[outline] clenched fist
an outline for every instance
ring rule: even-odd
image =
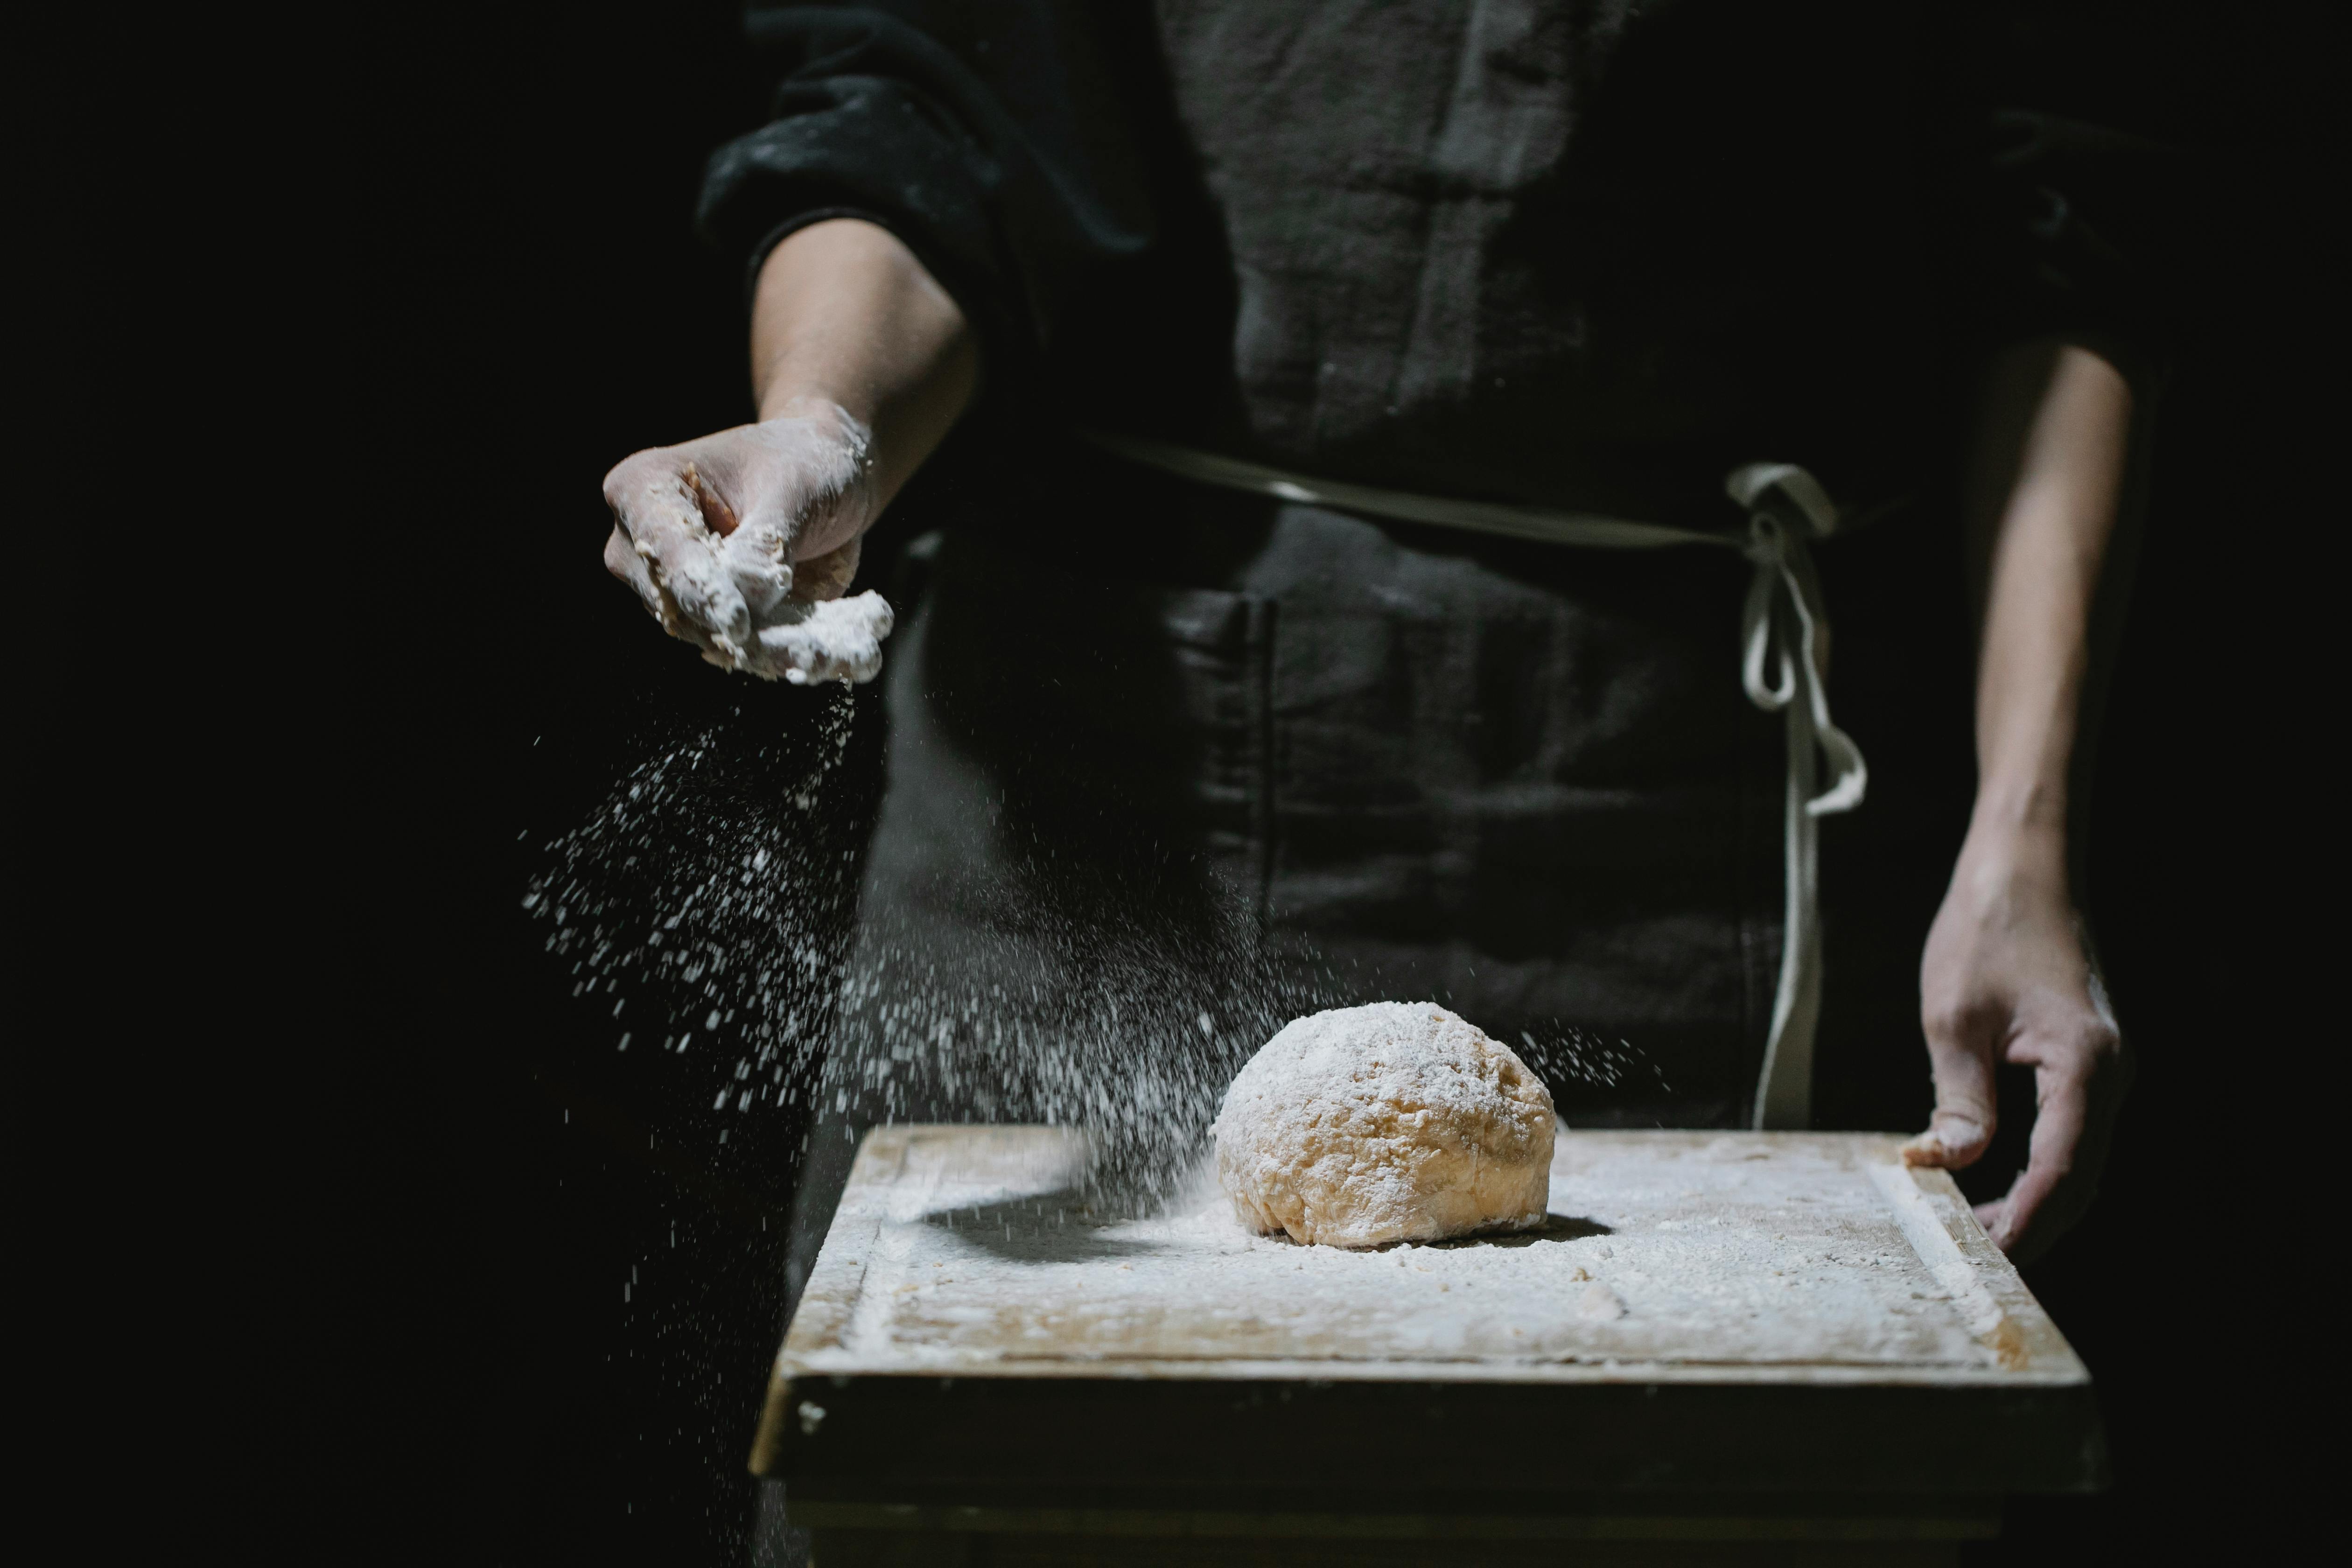
[[[869,681],[877,671],[893,612],[877,593],[843,598],[857,566],[860,535],[878,512],[869,431],[837,404],[801,397],[784,405],[778,416],[675,446],[639,451],[614,467],[603,484],[615,523],[604,552],[607,570],[630,585],[667,632],[695,644],[714,665],[796,684],[834,679]]]

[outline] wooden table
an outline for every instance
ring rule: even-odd
[[[2084,1368],[1974,1220],[1948,1174],[1904,1169],[1881,1135],[1562,1131],[1556,1148],[1549,1226],[1531,1237],[1350,1253],[1246,1235],[1203,1175],[1166,1214],[1139,1218],[1083,1191],[1084,1141],[1047,1128],[904,1126],[869,1133],[778,1360],[751,1468],[785,1482],[787,1517],[814,1532],[819,1568],[873,1563],[1953,1563],[1958,1540],[1995,1534],[2004,1494],[2094,1489],[2104,1482],[2104,1443]]]

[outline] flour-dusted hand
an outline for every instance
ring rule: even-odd
[[[607,569],[633,588],[667,632],[696,645],[710,663],[793,683],[870,680],[877,673],[893,612],[877,594],[847,595],[858,564],[861,537],[943,439],[973,397],[979,379],[978,344],[960,307],[898,238],[873,223],[839,217],[801,227],[775,246],[761,268],[752,298],[751,370],[760,421],[630,457],[608,473],[603,489],[615,522],[604,552]]]
[[[1922,972],[1923,1018],[1937,1093],[1931,1127],[1905,1146],[1907,1164],[1962,1168],[1982,1156],[1997,1126],[1996,1068],[2003,1063],[2034,1068],[2037,1101],[2026,1166],[2003,1199],[1978,1206],[1977,1215],[1997,1245],[2021,1259],[2038,1254],[2080,1217],[2091,1202],[2127,1074],[2121,1037],[2067,895],[2062,847],[2055,835],[1971,834],[1926,946]]]
[[[877,513],[869,433],[837,404],[799,398],[773,417],[675,446],[636,452],[607,474],[603,489],[615,522],[604,552],[607,569],[633,588],[666,631],[697,645],[714,665],[793,682],[872,679],[891,623],[890,608],[871,592],[837,605],[855,573],[861,533]]]

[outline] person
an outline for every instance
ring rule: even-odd
[[[2021,1171],[1978,1212],[2000,1246],[2030,1258],[2084,1211],[2126,1074],[2121,1037],[2076,908],[2087,721],[2162,350],[2161,313],[2128,242],[2135,143],[2016,99],[2014,36],[1931,5],[1411,0],[1382,5],[909,4],[752,8],[751,35],[780,60],[774,118],[712,156],[699,220],[748,269],[754,420],[625,458],[608,474],[606,564],[668,632],[724,668],[793,681],[839,674],[795,628],[814,604],[882,581],[900,614],[879,679],[889,738],[836,1054],[860,1117],[943,1113],[1083,1119],[1115,1099],[1192,1101],[1297,1005],[1430,996],[1528,1052],[1572,1125],[1871,1126],[1925,1113],[1914,1162],[1968,1168],[2000,1126],[2000,1068],[2031,1068],[2035,1097]]]

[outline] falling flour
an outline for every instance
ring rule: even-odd
[[[783,1113],[838,1173],[866,1128],[910,1121],[1026,1122],[1087,1130],[1096,1182],[1163,1195],[1192,1168],[1235,1072],[1286,1022],[1361,995],[1363,978],[1273,954],[1250,901],[1221,893],[1171,915],[1166,899],[1124,898],[1068,909],[1013,876],[975,890],[989,902],[990,929],[953,943],[917,907],[860,899],[876,783],[870,745],[851,748],[864,695],[831,683],[780,709],[753,705],[707,729],[673,728],[588,816],[548,840],[523,901],[581,1006],[597,1010],[611,1050],[667,1058],[676,1079],[698,1082],[702,1106],[728,1120]],[[1509,1056],[1555,1086],[1591,1091],[1661,1077],[1636,1049],[1556,1021]],[[796,626],[854,665],[864,658],[837,640],[867,596],[819,603]],[[984,810],[956,819],[953,832],[998,832]],[[722,1137],[727,1121],[712,1119],[698,1136]],[[887,618],[865,626],[877,640]]]
[[[802,1101],[828,1036],[855,893],[853,849],[859,821],[843,800],[857,701],[846,686],[828,688],[802,733],[765,736],[739,712],[730,722],[674,735],[617,783],[596,812],[544,845],[542,868],[520,902],[546,928],[546,952],[573,976],[572,995],[609,1016],[611,1048],[684,1056],[717,1077],[714,1110],[742,1114]]]

